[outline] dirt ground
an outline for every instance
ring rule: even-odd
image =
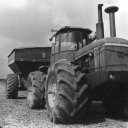
[[[50,122],[49,118],[47,114],[47,110],[33,110],[29,109],[27,104],[26,97],[26,91],[19,91],[18,98],[19,99],[13,99],[13,100],[5,98],[5,85],[4,83],[0,83],[0,128],[128,128],[128,119],[126,119],[123,117],[111,117],[107,116],[101,111],[102,109],[101,104],[93,104],[92,106],[86,114],[85,118],[84,118],[80,120],[76,123],[75,124],[61,125],[56,125]]]

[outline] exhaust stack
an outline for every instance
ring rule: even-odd
[[[96,25],[96,36],[97,40],[103,38],[104,38],[104,28],[102,16],[102,8],[103,4],[98,4],[98,23]]]
[[[110,36],[112,37],[116,37],[116,33],[115,20],[115,14],[114,13],[118,11],[118,7],[114,6],[112,6],[105,9],[106,14],[107,13],[109,13],[110,27]]]

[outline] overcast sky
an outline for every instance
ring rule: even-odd
[[[7,64],[7,55],[15,48],[21,47],[42,46],[50,46],[49,39],[53,33],[51,33],[51,29],[58,29],[63,26],[68,25],[89,28],[96,32],[95,25],[97,22],[97,4],[102,3],[104,4],[103,9],[103,10],[107,7],[113,5],[115,5],[119,7],[119,11],[115,14],[116,16],[116,24],[117,36],[120,37],[128,39],[128,16],[128,6],[127,8],[128,3],[127,0],[0,0],[0,66],[0,77],[6,75],[8,71]],[[104,22],[105,30],[105,37],[109,36],[109,21],[108,16],[109,15],[104,12],[103,13]]]

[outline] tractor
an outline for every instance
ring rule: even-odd
[[[104,37],[104,25],[102,17],[102,8],[103,4],[98,4],[98,22],[96,25],[96,33],[94,37],[89,36],[93,32],[89,28],[85,28],[66,26],[57,31],[50,39],[52,42],[52,48],[51,52],[50,65],[48,69],[45,88],[46,102],[48,113],[50,117],[51,122],[58,123],[67,123],[73,120],[80,118],[87,110],[92,101],[103,101],[103,104],[109,112],[122,112],[126,115],[128,115],[128,54],[128,40],[116,37],[115,16],[114,12],[118,11],[118,7],[114,6],[109,7],[105,9],[105,13],[109,13],[110,23],[110,37]]]

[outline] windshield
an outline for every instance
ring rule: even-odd
[[[88,34],[87,36],[83,31],[66,31],[59,33],[56,37],[55,52],[55,53],[59,53],[57,52],[61,51],[74,50],[78,50],[79,49],[85,45],[87,44],[87,38]]]
[[[60,41],[60,45],[61,43],[60,50],[60,51],[71,50],[77,50],[83,46],[83,42],[84,44],[86,42],[85,37],[83,32],[79,31],[70,31],[62,33],[61,32]]]

